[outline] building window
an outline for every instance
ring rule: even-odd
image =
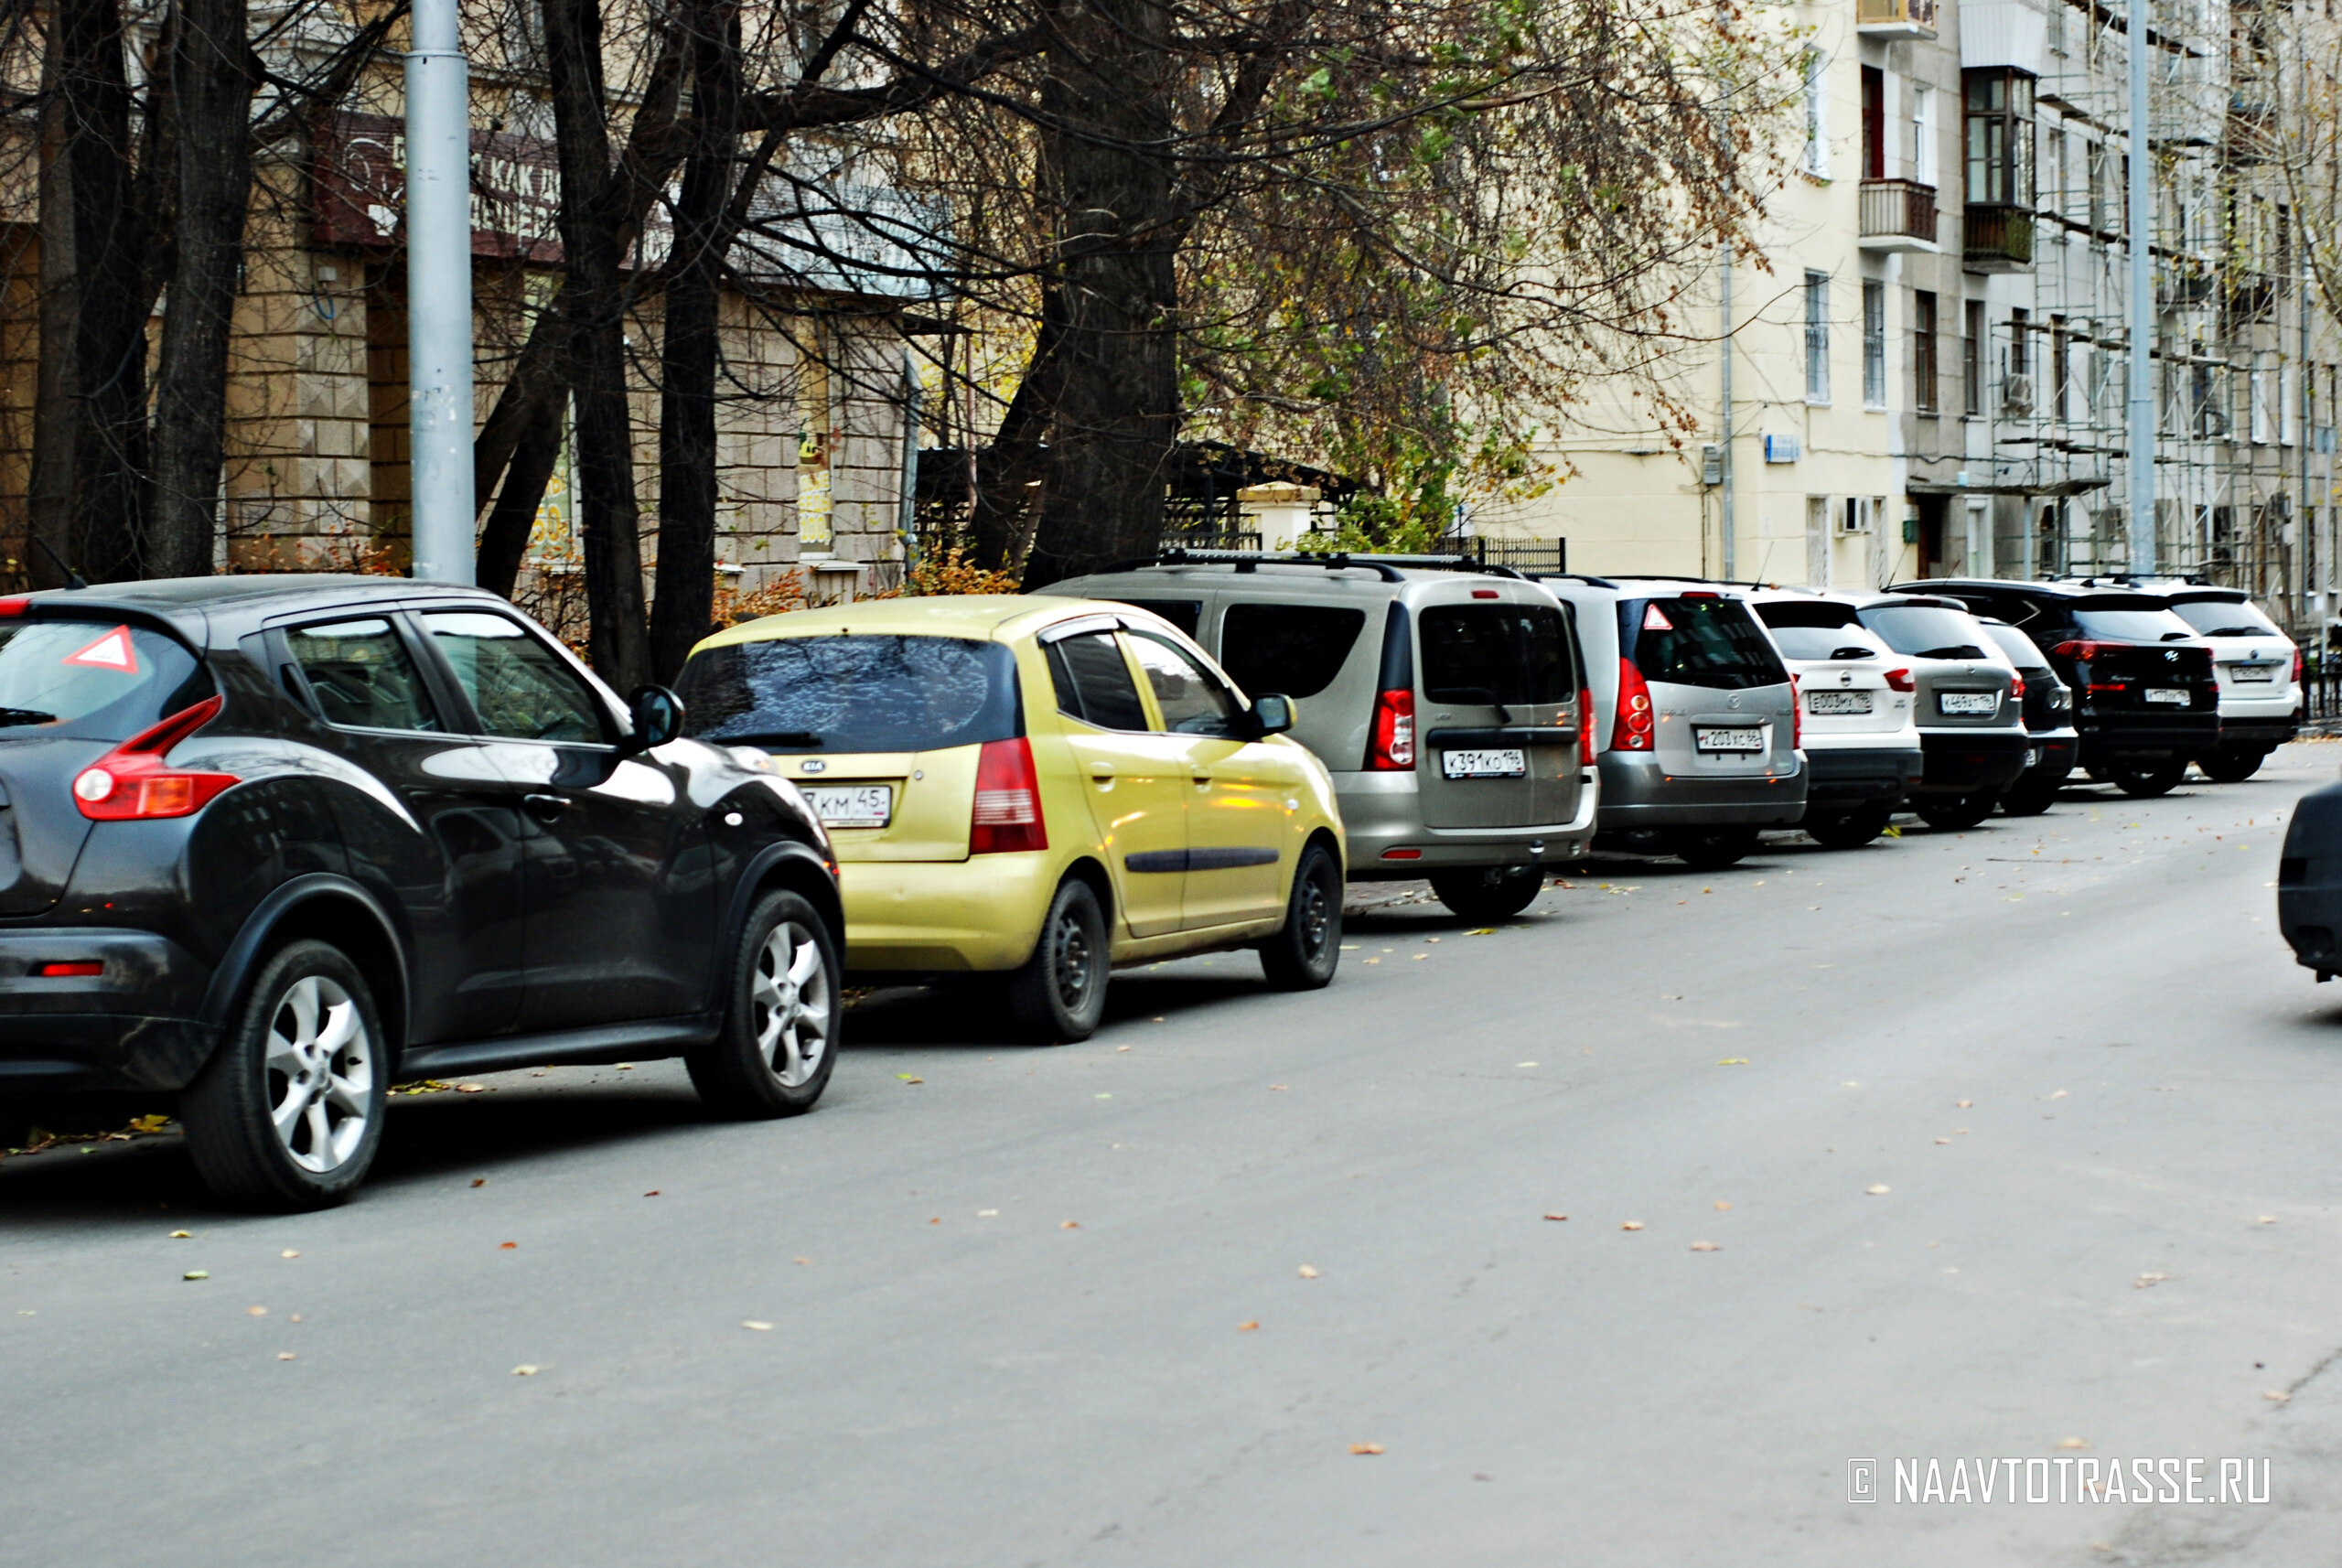
[[[1878,68],[1865,65],[1861,67],[1862,124],[1862,177],[1869,181],[1886,177],[1885,90],[1885,73]]]
[[[1982,301],[1968,301],[1964,303],[1965,328],[1962,341],[1963,411],[1968,416],[1980,416],[1983,410],[1985,307]]]
[[[1966,102],[1966,201],[1972,204],[2032,206],[2035,199],[2033,104],[2033,78],[2016,70],[1992,69],[1963,71]]]
[[[2065,317],[2053,315],[2050,319],[2050,363],[2047,403],[2049,418],[2063,421],[2067,416],[2068,407],[2067,391],[2070,376],[2070,349],[2068,326]]]
[[[1828,149],[1826,56],[1819,49],[1808,49],[1802,58],[1806,140],[1802,166],[1804,173],[1817,179],[1830,178]]]
[[[2028,338],[2029,326],[2029,312],[2023,308],[2014,308],[2011,313],[2012,339],[2009,355],[2008,372],[2017,375],[2030,375]]]
[[[1886,401],[1885,305],[1884,283],[1867,280],[1863,284],[1864,340],[1864,399],[1866,408],[1885,408]]]
[[[2103,234],[2109,228],[2109,205],[2111,199],[2109,154],[2104,143],[2093,142],[2087,145],[2088,209],[2087,221],[2093,233]]]
[[[1911,104],[1910,134],[1911,137],[1910,166],[1912,178],[1919,183],[1930,185],[1937,183],[1937,155],[1934,137],[1934,93],[1926,85],[1911,84],[1909,91]]]
[[[1805,274],[1805,311],[1806,401],[1826,403],[1830,399],[1828,299],[1829,281],[1826,274],[1809,270]]]
[[[1922,414],[1933,415],[1939,412],[1938,317],[1938,296],[1933,291],[1915,290],[1913,295],[1914,311],[1914,340],[1912,360],[1915,375],[1915,408]]]

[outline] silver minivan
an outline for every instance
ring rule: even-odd
[[[1597,793],[1582,724],[1588,682],[1567,610],[1537,586],[1515,576],[1459,569],[1445,558],[1171,554],[1160,564],[1052,583],[1047,592],[1133,604],[1173,621],[1201,645],[1244,691],[1275,691],[1296,700],[1294,735],[1331,769],[1350,849],[1350,880],[1428,879],[1436,896],[1458,915],[1483,921],[1519,913],[1538,895],[1547,866],[1580,858],[1591,845]]]
[[[1799,721],[1789,672],[1737,589],[1693,580],[1541,575],[1538,584],[1577,609],[1580,634],[1591,676],[1601,790],[1600,843],[1640,853],[1674,854],[1698,868],[1720,868],[1735,863],[1756,848],[1761,828],[1795,826],[1807,811],[1807,771],[1799,746]]]

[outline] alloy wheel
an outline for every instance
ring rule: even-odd
[[[758,1054],[784,1086],[794,1088],[806,1082],[818,1069],[829,1047],[832,980],[813,934],[794,921],[782,921],[769,933],[757,955],[750,998]]]
[[[329,978],[313,974],[297,979],[276,1005],[270,1023],[264,1062],[271,1120],[288,1155],[299,1168],[316,1175],[332,1171],[350,1158],[367,1137],[375,1057],[359,1006],[344,989]]]

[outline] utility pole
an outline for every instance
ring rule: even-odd
[[[2157,416],[2154,360],[2155,309],[2153,262],[2153,149],[2148,42],[2150,0],[2128,0],[2129,150],[2128,202],[2130,238],[2130,391],[2128,453],[2131,492],[2128,524],[2128,571],[2143,576],[2156,571],[2155,486],[2154,467]]]
[[[1731,242],[1728,237],[1721,244],[1721,372],[1722,420],[1719,474],[1721,499],[1721,577],[1726,581],[1735,580],[1735,507],[1733,363],[1735,355],[1733,317]]]
[[[467,67],[461,49],[457,0],[414,0],[411,21],[413,50],[404,57],[406,119],[405,193],[408,287],[413,577],[470,585],[475,582],[473,446],[474,419]]]

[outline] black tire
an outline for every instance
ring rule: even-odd
[[[2208,756],[2197,759],[2196,766],[2212,781],[2227,784],[2243,782],[2259,771],[2268,753],[2261,749],[2223,747]]]
[[[1284,927],[1259,948],[1263,972],[1270,984],[1279,989],[1298,991],[1324,988],[1333,978],[1338,964],[1344,891],[1343,879],[1332,855],[1319,843],[1305,848],[1295,873]]]
[[[1032,957],[1006,978],[1006,1002],[1020,1034],[1040,1044],[1084,1041],[1095,1031],[1102,1018],[1109,979],[1110,951],[1106,920],[1094,891],[1079,877],[1069,877],[1058,889],[1045,916]]]
[[[2106,769],[2107,777],[2127,796],[2137,798],[2155,798],[2166,794],[2184,780],[2188,764],[2186,757],[2175,757],[2147,767],[2112,766]]]
[[[1936,832],[1961,832],[1975,828],[1990,817],[1999,801],[2001,793],[1994,791],[1973,791],[1960,795],[1939,795],[1918,798],[1911,802],[1912,810]]]
[[[2061,772],[2053,778],[2047,777],[2037,779],[2029,774],[2023,777],[2000,798],[2000,808],[2005,814],[2014,817],[2039,815],[2047,811],[2054,803],[2068,775]]]
[[[1677,857],[1695,870],[1711,871],[1729,868],[1755,851],[1759,842],[1759,832],[1752,827],[1687,831],[1673,836],[1672,849]]]
[[[1875,841],[1891,822],[1893,808],[1885,805],[1870,805],[1849,811],[1827,811],[1818,814],[1810,811],[1799,827],[1821,846],[1834,850],[1857,848]]]
[[[1512,918],[1527,908],[1544,887],[1544,873],[1542,865],[1490,867],[1435,874],[1428,878],[1434,895],[1455,914],[1470,922],[1490,922]]]
[[[211,1058],[180,1096],[179,1113],[189,1154],[204,1183],[222,1200],[240,1207],[282,1211],[320,1208],[346,1200],[362,1181],[379,1148],[387,1103],[389,1047],[367,981],[343,951],[323,941],[300,939],[280,949],[261,967]]]
[[[685,1054],[685,1065],[701,1099],[719,1114],[743,1119],[767,1119],[801,1114],[817,1103],[833,1072],[842,1030],[843,998],[840,961],[827,927],[810,901],[795,892],[777,891],[764,895],[752,908],[730,962],[725,1018],[715,1040]]]

